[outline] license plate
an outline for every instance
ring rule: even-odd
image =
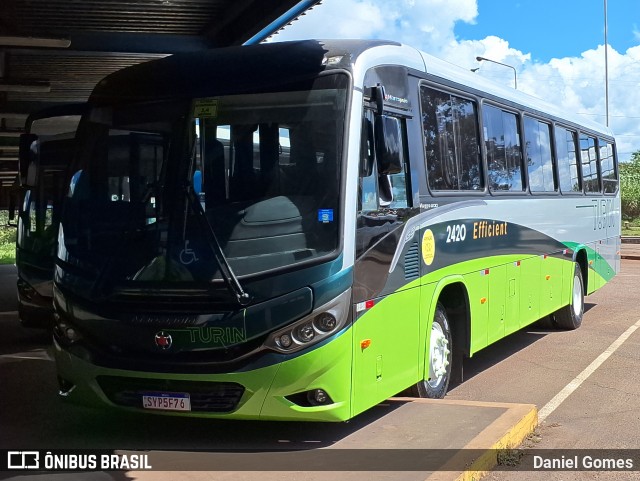
[[[188,393],[149,392],[147,393],[143,393],[142,400],[144,409],[166,410],[173,411],[191,411],[190,396]]]

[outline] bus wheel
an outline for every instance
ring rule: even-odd
[[[445,308],[438,302],[432,324],[429,346],[429,349],[427,353],[428,373],[427,379],[421,381],[414,386],[413,392],[417,397],[426,398],[443,398],[446,394],[451,376],[452,362],[452,339],[451,332]]]
[[[555,320],[558,327],[562,329],[573,330],[579,328],[582,322],[584,310],[584,293],[582,272],[578,263],[575,263],[571,296],[570,304],[562,308],[555,313]]]

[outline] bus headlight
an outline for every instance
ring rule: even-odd
[[[314,319],[313,323],[315,327],[319,330],[323,332],[331,332],[336,328],[337,324],[337,320],[330,312],[325,312],[320,314]]]
[[[290,335],[288,334],[284,334],[281,336],[276,338],[275,341],[280,347],[284,349],[288,349],[292,344],[292,340]]]
[[[315,336],[315,332],[313,324],[308,322],[300,326],[298,326],[295,332],[295,336],[300,342],[305,343],[312,341]]]
[[[319,307],[307,316],[292,324],[271,334],[265,342],[265,347],[284,353],[295,352],[314,344],[334,334],[344,327],[348,319],[351,302],[351,288],[324,305]]]

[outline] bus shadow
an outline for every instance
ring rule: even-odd
[[[382,403],[349,421],[333,423],[255,421],[208,419],[126,412],[113,409],[91,409],[65,403],[58,398],[55,367],[50,358],[35,355],[34,350],[45,350],[50,341],[50,335],[43,331],[22,330],[16,319],[2,323],[7,335],[0,343],[0,377],[3,381],[2,388],[3,407],[0,411],[0,448],[11,449],[17,446],[28,446],[32,449],[76,449],[80,448],[99,449],[197,451],[247,451],[310,450],[332,446],[356,436],[362,430],[375,424],[386,423],[404,403],[395,401]],[[465,379],[469,379],[541,339],[555,329],[534,324],[485,349],[469,360],[465,361]],[[595,304],[586,304],[585,311],[593,308]],[[22,354],[6,356],[6,352]]]
[[[223,419],[210,419],[127,412],[109,408],[89,408],[66,403],[57,396],[57,383],[54,363],[50,359],[12,358],[0,361],[0,377],[3,381],[2,390],[3,407],[0,411],[0,449],[12,449],[16,446],[27,446],[31,449],[52,449],[148,450],[228,452],[298,450],[309,450],[331,446],[348,438],[364,428],[384,419],[405,403],[397,401],[384,402],[347,422],[307,422],[243,421]]]
[[[47,352],[51,344],[51,333],[45,330],[27,329],[21,326],[15,313],[0,318],[0,328],[5,332],[0,341],[0,370],[2,405],[0,412],[0,448],[11,449],[17,446],[28,446],[33,449],[75,449],[79,448],[100,449],[123,449],[210,450],[277,450],[310,449],[331,446],[390,414],[404,403],[395,401],[381,404],[347,422],[326,423],[308,422],[245,421],[195,418],[120,411],[115,409],[92,409],[66,403],[58,397],[55,366]]]
[[[547,317],[521,329],[480,351],[471,358],[465,358],[463,364],[463,382],[468,380],[533,344],[547,335],[559,331]],[[586,313],[597,305],[593,303],[584,303],[584,313]],[[451,383],[449,387],[450,390],[458,386],[463,383]]]
[[[340,442],[364,428],[380,420],[402,406],[401,402],[384,402],[347,422],[328,423],[324,422],[227,420],[168,417],[149,414],[111,414],[103,415],[99,423],[100,434],[95,441],[116,446],[120,449],[133,449],[194,451],[225,452],[309,450],[328,447]],[[132,423],[138,426],[135,437],[132,439],[130,427]]]

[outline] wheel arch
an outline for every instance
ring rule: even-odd
[[[449,322],[453,346],[453,356],[452,381],[456,383],[462,382],[463,378],[462,371],[462,358],[470,356],[471,322],[471,312],[468,292],[462,276],[451,276],[440,280],[436,287],[432,298],[429,319],[427,325],[427,332],[430,332],[437,305],[439,303],[445,308]]]
[[[588,258],[585,245],[580,245],[575,248],[573,259],[580,267],[581,272],[583,280],[583,287],[584,295],[587,296],[588,282],[589,281],[588,274],[589,276],[588,267]]]

